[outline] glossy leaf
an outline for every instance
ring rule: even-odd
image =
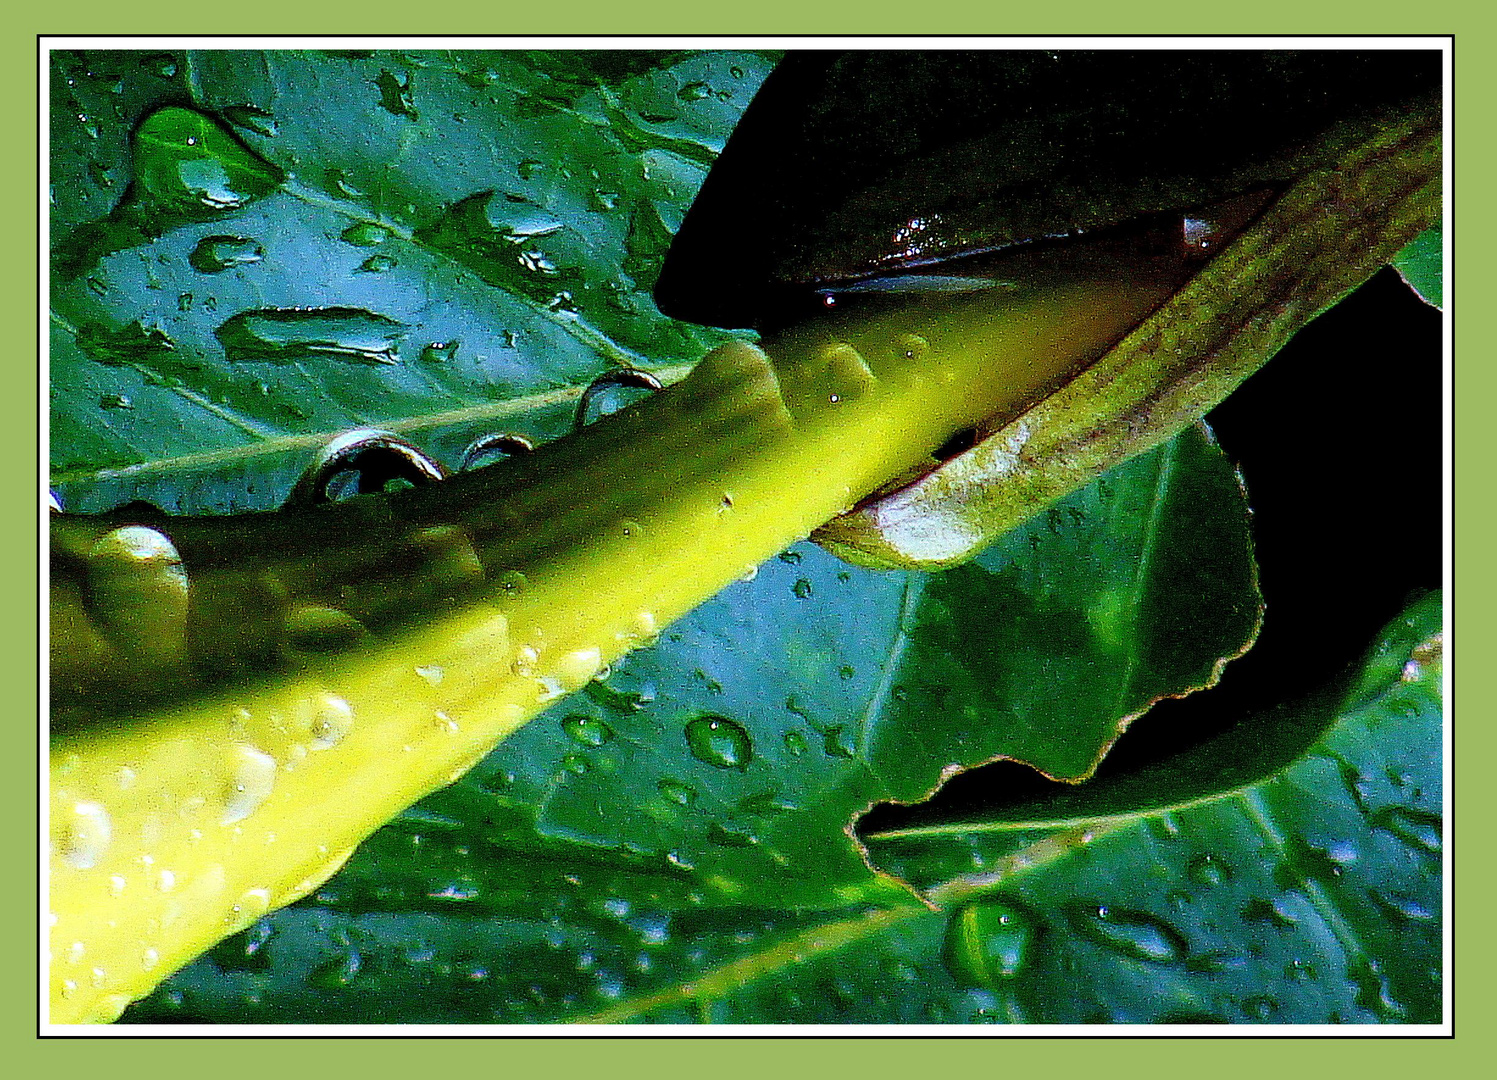
[[[1191,957],[1252,948],[1260,921],[1209,932],[1144,890],[1190,862],[1197,838],[1163,846],[1158,784],[1112,805],[1132,816],[1115,834],[1078,847],[1074,822],[1024,836],[1045,854],[1017,888],[989,896],[979,874],[1012,854],[1013,823],[997,816],[968,831],[961,862],[948,832],[870,839],[876,863],[942,898],[933,914],[900,879],[871,869],[849,830],[872,802],[921,799],[954,771],[1008,757],[1071,780],[1087,776],[1126,723],[1156,698],[1200,686],[1251,640],[1260,616],[1242,492],[1232,465],[1197,431],[1120,468],[960,569],[937,576],[860,571],[798,544],[509,740],[468,776],[392,821],[319,892],[220,945],[125,1015],[136,1022],[464,1022],[617,1019],[757,1022],[1076,1019],[1035,1005],[1069,960],[1100,973],[1076,999],[1083,1019],[1264,1018],[1240,1003],[1290,979],[1281,957],[1307,941],[1334,988],[1310,1003],[1285,993],[1267,1019],[1427,1019],[1431,1000],[1422,975],[1390,972],[1378,937],[1365,953],[1389,978],[1385,1011],[1339,996],[1357,958],[1323,928],[1231,973],[1231,988],[1211,996],[1220,973],[1189,969]],[[503,427],[546,439],[564,430],[582,385],[611,362],[676,367],[694,360],[722,335],[662,319],[647,298],[665,244],[769,60],[755,54],[208,54],[65,54],[54,65],[53,237],[110,219],[131,183],[130,131],[162,104],[189,101],[278,185],[206,221],[169,215],[52,288],[53,480],[71,510],[101,509],[141,497],[171,510],[232,510],[276,506],[313,450],[338,429],[373,423],[398,429],[451,463],[474,436]],[[1234,769],[1200,790],[1220,802],[1262,790],[1287,835],[1329,852],[1305,816],[1327,795],[1304,763],[1331,714],[1317,714],[1298,743],[1242,740]],[[1426,880],[1415,875],[1389,895],[1427,938]],[[1369,809],[1416,838],[1439,832],[1380,793]],[[1427,670],[1410,682],[1421,724],[1439,724]],[[344,322],[381,362],[351,362]],[[1346,760],[1393,751],[1357,734]],[[1079,901],[1116,906],[1126,915],[1097,923]],[[1141,891],[1109,894],[1101,882],[1115,872]],[[1404,807],[1428,815],[1428,794]],[[1383,871],[1381,848],[1361,864]]]

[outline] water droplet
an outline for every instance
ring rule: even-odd
[[[574,753],[567,753],[561,760],[562,767],[567,771],[578,776],[584,775],[589,771],[591,766],[584,756]]]
[[[251,746],[240,745],[231,752],[230,778],[219,823],[227,825],[246,819],[268,799],[274,787],[277,765],[272,756]]]
[[[96,542],[90,552],[87,580],[89,610],[118,646],[147,663],[163,665],[179,659],[184,649],[190,584],[179,553],[170,539],[157,529],[132,524],[111,530]]]
[[[1249,1019],[1262,1022],[1268,1021],[1280,1008],[1279,1003],[1273,998],[1267,995],[1255,995],[1244,999],[1241,1003],[1242,1011]]]
[[[810,581],[805,578],[800,578],[794,583],[792,591],[795,597],[802,600],[808,599],[813,596],[813,587]]]
[[[567,651],[556,660],[552,675],[562,693],[569,693],[581,688],[591,681],[601,668],[602,664],[600,650],[595,647]]]
[[[741,725],[724,717],[707,715],[693,720],[686,726],[685,737],[692,754],[701,762],[721,769],[745,769],[753,758],[752,738]]]
[[[808,748],[807,740],[800,732],[792,730],[784,733],[783,739],[786,750],[794,756],[798,757],[805,753]]]
[[[356,950],[351,949],[344,955],[326,960],[314,966],[308,975],[307,981],[310,986],[323,990],[340,990],[352,985],[362,969],[362,958]]]
[[[157,949],[149,948],[144,949],[141,955],[141,964],[142,970],[147,971],[153,970],[159,965],[160,959]]]
[[[1372,892],[1370,897],[1384,913],[1392,919],[1407,922],[1420,922],[1432,920],[1436,917],[1437,911],[1418,898],[1399,892],[1382,893]]]
[[[269,893],[267,889],[259,888],[246,891],[231,905],[224,919],[225,926],[232,932],[238,932],[249,927],[269,911]]]
[[[562,722],[563,730],[572,740],[580,745],[592,748],[600,747],[612,739],[613,733],[610,727],[600,719],[582,714],[573,714],[564,718]]]
[[[353,246],[367,248],[383,245],[390,237],[390,230],[379,224],[371,222],[359,222],[346,227],[339,236],[342,241]]]
[[[230,362],[291,362],[329,360],[378,366],[397,364],[397,348],[409,329],[403,324],[386,316],[356,308],[329,307],[325,308],[270,308],[245,311],[234,315],[214,331]]]
[[[119,875],[111,875],[109,881],[108,890],[111,897],[117,898],[125,892],[127,885],[126,879]]]
[[[662,778],[657,783],[657,790],[664,799],[679,806],[686,807],[694,804],[698,796],[697,791],[690,786],[670,778]]]
[[[907,361],[918,361],[924,358],[929,350],[929,343],[925,338],[915,334],[902,334],[894,340],[892,347],[896,356]]]
[[[1372,826],[1390,833],[1411,847],[1428,856],[1438,857],[1442,849],[1443,821],[1441,815],[1403,806],[1393,806],[1378,811],[1372,817]]]
[[[758,838],[751,833],[740,829],[730,829],[715,821],[709,823],[706,832],[709,841],[721,847],[738,848],[749,848],[757,846],[759,842]]]
[[[416,666],[415,673],[430,685],[437,686],[441,684],[445,675],[445,669],[439,665]]]
[[[1208,887],[1220,885],[1231,878],[1233,873],[1231,866],[1212,853],[1200,853],[1191,858],[1187,866],[1187,876],[1195,884]]]
[[[201,238],[188,257],[189,264],[200,273],[219,273],[234,267],[255,264],[264,258],[265,250],[259,242],[250,238],[226,235],[215,235]]]
[[[1077,905],[1068,910],[1070,921],[1077,931],[1096,944],[1133,959],[1153,963],[1166,964],[1178,962],[1188,955],[1189,945],[1181,934],[1162,920],[1148,913],[1123,910],[1100,905]]]
[[[1245,922],[1272,925],[1281,929],[1289,929],[1296,925],[1295,920],[1280,910],[1277,903],[1272,903],[1260,897],[1253,897],[1242,909],[1240,916]]]
[[[658,641],[659,631],[654,614],[647,610],[642,610],[635,613],[631,619],[625,634],[625,638],[646,647],[654,645]]]
[[[382,70],[375,82],[380,92],[379,106],[393,115],[414,121],[419,119],[419,114],[414,106],[412,80],[412,75],[406,72],[403,79],[388,70]]]
[[[108,409],[131,410],[135,407],[132,400],[128,395],[118,394],[105,394],[100,396],[99,401],[100,408]]]
[[[229,106],[222,110],[223,116],[233,125],[265,137],[275,137],[278,133],[278,126],[272,114],[255,106],[245,105]]]
[[[103,856],[111,841],[112,825],[108,812],[101,804],[94,802],[78,802],[64,814],[57,845],[58,853],[64,862],[76,869],[84,870],[93,868]]]
[[[419,357],[422,362],[429,363],[437,363],[450,362],[455,357],[461,342],[454,339],[446,342],[432,342],[423,347]]]
[[[825,392],[831,403],[851,402],[861,397],[875,384],[875,377],[864,358],[852,345],[845,343],[836,343],[825,348],[817,358],[825,365],[826,378]]]
[[[955,913],[948,924],[944,955],[948,968],[957,979],[967,984],[985,987],[996,987],[1000,981],[1017,976],[1029,961],[1038,932],[1038,924],[1033,915],[1011,903],[995,900],[986,900],[967,905]]]
[[[325,694],[313,698],[309,703],[309,729],[311,737],[311,748],[315,750],[325,750],[337,745],[353,730],[354,718],[352,709],[346,700],[336,695]]]
[[[135,172],[132,188],[133,195],[153,211],[199,220],[236,210],[276,189],[285,177],[280,169],[247,149],[225,126],[204,114],[187,108],[170,105],[151,114],[137,126],[132,141]]]
[[[513,673],[519,676],[528,678],[534,676],[539,655],[537,648],[525,643],[518,648],[515,659],[511,666]]]
[[[517,164],[516,170],[522,180],[531,180],[543,172],[546,166],[544,161],[537,159],[524,159]]]
[[[376,254],[365,259],[357,268],[357,272],[366,273],[382,273],[390,271],[398,266],[397,260],[389,255],[381,254]]]
[[[500,594],[504,598],[510,600],[518,599],[527,591],[529,583],[525,574],[518,570],[508,570],[501,573],[495,581]]]

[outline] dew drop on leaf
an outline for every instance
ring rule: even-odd
[[[1150,963],[1165,964],[1175,963],[1185,958],[1189,951],[1188,943],[1180,932],[1160,919],[1147,913],[1112,908],[1104,905],[1074,905],[1068,912],[1072,926],[1084,937],[1096,944],[1129,958]]]
[[[1187,866],[1187,875],[1194,884],[1208,887],[1222,884],[1232,876],[1231,866],[1212,853],[1199,853],[1191,858]]]
[[[600,719],[582,714],[573,714],[564,718],[562,722],[563,731],[577,744],[591,748],[600,747],[612,739],[613,733],[610,727]]]
[[[952,975],[964,984],[991,987],[1017,975],[1030,961],[1039,927],[1035,917],[1012,904],[997,900],[985,900],[966,905],[955,913],[948,924],[944,955],[945,962]]]
[[[725,717],[708,715],[693,720],[686,726],[685,737],[693,756],[703,763],[722,769],[745,769],[753,757],[753,745],[751,737],[741,725]]]
[[[247,237],[204,237],[186,258],[190,266],[200,274],[218,274],[232,267],[246,267],[265,258],[265,251],[258,241]]]
[[[684,807],[694,804],[697,798],[697,791],[690,786],[670,778],[662,778],[657,783],[657,789],[662,797],[673,804]]]

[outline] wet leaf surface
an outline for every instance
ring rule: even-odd
[[[1255,635],[1260,611],[1244,496],[1235,470],[1202,428],[1120,468],[955,571],[935,576],[860,571],[804,544],[783,553],[510,739],[467,776],[389,823],[317,894],[220,945],[125,1015],[132,1022],[530,1022],[572,1019],[763,1022],[1429,1020],[1438,1009],[1438,919],[1439,700],[1435,666],[1404,667],[1438,627],[1438,603],[1415,606],[1352,698],[1316,702],[1297,742],[1243,735],[1189,807],[1166,805],[1148,774],[1135,794],[943,825],[866,833],[873,870],[850,830],[871,803],[921,800],[953,772],[1008,758],[1068,780],[1086,777],[1129,721],[1156,699],[1203,685]],[[723,336],[659,317],[648,296],[664,250],[713,157],[772,61],[758,54],[249,54],[64,54],[53,67],[53,237],[84,236],[52,283],[52,472],[69,510],[90,511],[141,498],[173,511],[274,507],[327,436],[355,425],[395,425],[451,464],[474,437],[503,426],[543,440],[565,431],[580,388],[609,364],[682,365]],[[164,105],[190,111],[254,196],[231,206],[162,210],[136,234],[87,232],[137,202],[132,132]]]

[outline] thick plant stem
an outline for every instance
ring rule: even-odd
[[[1097,356],[1169,294],[1168,283],[1125,273],[1108,282],[1073,280],[944,307],[895,310],[787,345],[773,360],[753,345],[731,344],[711,352],[683,382],[527,457],[417,490],[322,508],[234,518],[54,522],[53,694],[60,725],[52,746],[50,913],[52,1022],[106,1022],[216,941],[318,887],[380,824],[461,774],[528,719],[753,567],[928,456],[953,434],[990,417],[1012,415]]]
[[[1296,331],[1372,275],[1424,230],[1440,221],[1443,156],[1439,108],[1432,104],[1347,150],[1335,167],[1310,172],[1273,202],[1232,244],[1097,363],[1060,390],[992,429],[988,439],[916,481],[829,522],[814,538],[847,560],[874,567],[933,569],[958,564],[1034,514],[1127,458],[1163,442],[1194,422],[1275,354]]]

